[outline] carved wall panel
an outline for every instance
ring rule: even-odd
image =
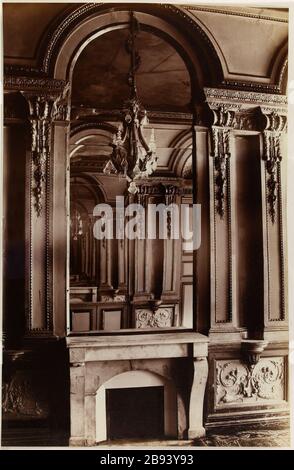
[[[212,237],[212,254],[214,258],[211,265],[213,275],[212,294],[212,330],[223,328],[221,323],[230,323],[233,329],[240,327],[240,319],[235,313],[238,303],[238,282],[235,253],[238,243],[242,252],[244,247],[236,239],[236,231],[241,233],[241,227],[235,219],[243,210],[242,195],[235,194],[241,189],[235,177],[241,178],[244,172],[240,172],[238,168],[239,151],[232,144],[237,137],[259,133],[260,141],[260,164],[262,171],[260,175],[261,193],[258,201],[250,203],[252,207],[260,206],[261,212],[258,219],[262,219],[263,228],[258,230],[259,234],[263,233],[264,283],[264,293],[265,329],[276,330],[280,328],[275,321],[283,322],[286,317],[284,249],[282,179],[282,138],[287,126],[286,111],[286,97],[252,92],[210,89],[204,89],[208,106],[212,114],[212,124],[210,133],[212,162],[211,167],[211,196],[215,203],[210,205],[214,215],[211,225]],[[261,300],[255,307],[258,312],[262,311]],[[249,222],[253,218],[247,216],[244,226],[248,227]],[[257,162],[247,157],[247,166]],[[254,288],[261,291],[262,287],[258,281]],[[252,334],[257,334],[258,325],[254,325]],[[254,179],[259,170],[255,164]],[[252,222],[252,235],[257,226]],[[246,274],[252,272],[251,268],[245,270]],[[239,269],[238,276],[243,275]],[[261,266],[257,271],[262,272]],[[250,257],[254,258],[252,251]],[[249,172],[254,170],[250,167]]]
[[[234,157],[233,176],[235,183],[235,215],[233,219],[236,257],[236,268],[238,280],[236,287],[236,303],[238,311],[238,325],[248,328],[251,335],[261,334],[263,323],[263,249],[262,204],[260,158],[260,141],[258,135],[246,135],[236,134],[234,141]]]
[[[173,326],[174,316],[174,307],[161,307],[154,311],[146,308],[144,309],[136,309],[136,328],[158,328],[169,327]]]
[[[280,357],[272,357],[268,358],[261,358],[257,365],[249,366],[239,360],[217,360],[215,363],[215,376],[216,404],[217,408],[232,405],[238,406],[241,404],[247,405],[258,404],[265,404],[273,401],[282,403],[285,399],[285,367],[284,358]]]
[[[4,419],[23,418],[47,418],[49,411],[48,398],[46,390],[39,374],[30,374],[26,372],[18,372],[8,381],[4,381],[2,388],[2,411]]]

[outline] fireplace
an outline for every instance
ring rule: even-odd
[[[132,370],[115,375],[98,389],[96,396],[96,441],[99,442],[109,439],[132,438],[156,438],[171,437],[175,438],[178,436],[177,425],[177,397],[175,385],[172,380],[169,380],[149,370]]]
[[[107,426],[107,439],[139,439],[164,438],[164,386],[156,386],[154,387],[138,387],[119,389],[110,389],[106,390],[106,404]]]
[[[67,337],[70,356],[71,392],[71,432],[70,445],[96,445],[110,439],[177,439],[199,437],[205,434],[203,423],[203,400],[207,377],[207,338],[198,333],[168,333],[163,335],[159,334],[125,335],[119,338],[111,336],[89,337]]]

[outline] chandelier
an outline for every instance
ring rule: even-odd
[[[130,32],[126,42],[126,50],[130,57],[130,67],[128,75],[128,85],[130,89],[129,99],[124,103],[123,114],[123,121],[119,126],[117,132],[113,137],[112,148],[112,153],[103,170],[104,173],[109,175],[114,174],[122,175],[129,183],[128,191],[131,193],[136,193],[138,189],[134,180],[148,177],[155,171],[157,164],[156,148],[153,128],[151,132],[149,143],[145,140],[143,133],[144,126],[148,125],[148,119],[146,110],[142,107],[137,95],[136,78],[136,73],[141,63],[141,59],[138,52],[135,47],[135,40],[139,30],[139,24],[133,13],[134,12],[130,12]]]

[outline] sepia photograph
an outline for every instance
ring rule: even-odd
[[[290,448],[290,385],[291,343],[289,339],[289,303],[288,254],[289,182],[288,105],[288,47],[290,7],[277,3],[195,2],[18,2],[2,2],[2,47],[3,109],[1,155],[1,218],[2,388],[1,449],[82,449],[113,450],[100,464],[122,464],[135,467],[135,461],[118,461],[114,449],[155,449],[173,449],[186,465],[194,460],[184,449]]]

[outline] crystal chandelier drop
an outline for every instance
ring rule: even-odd
[[[139,24],[133,13],[134,12],[130,12],[130,33],[126,41],[126,48],[127,52],[130,56],[130,69],[128,75],[128,84],[130,88],[130,98],[124,103],[123,116],[123,122],[119,126],[117,132],[113,137],[113,141],[111,145],[113,149],[112,153],[103,170],[104,174],[116,174],[124,176],[127,180],[129,184],[128,191],[131,193],[137,193],[137,187],[134,180],[141,178],[146,178],[154,172],[157,166],[156,146],[155,144],[154,129],[151,130],[150,140],[147,144],[143,134],[143,129],[148,123],[147,112],[143,109],[137,96],[136,79],[136,72],[140,65],[141,59],[138,52],[135,47],[135,40],[139,30]]]

